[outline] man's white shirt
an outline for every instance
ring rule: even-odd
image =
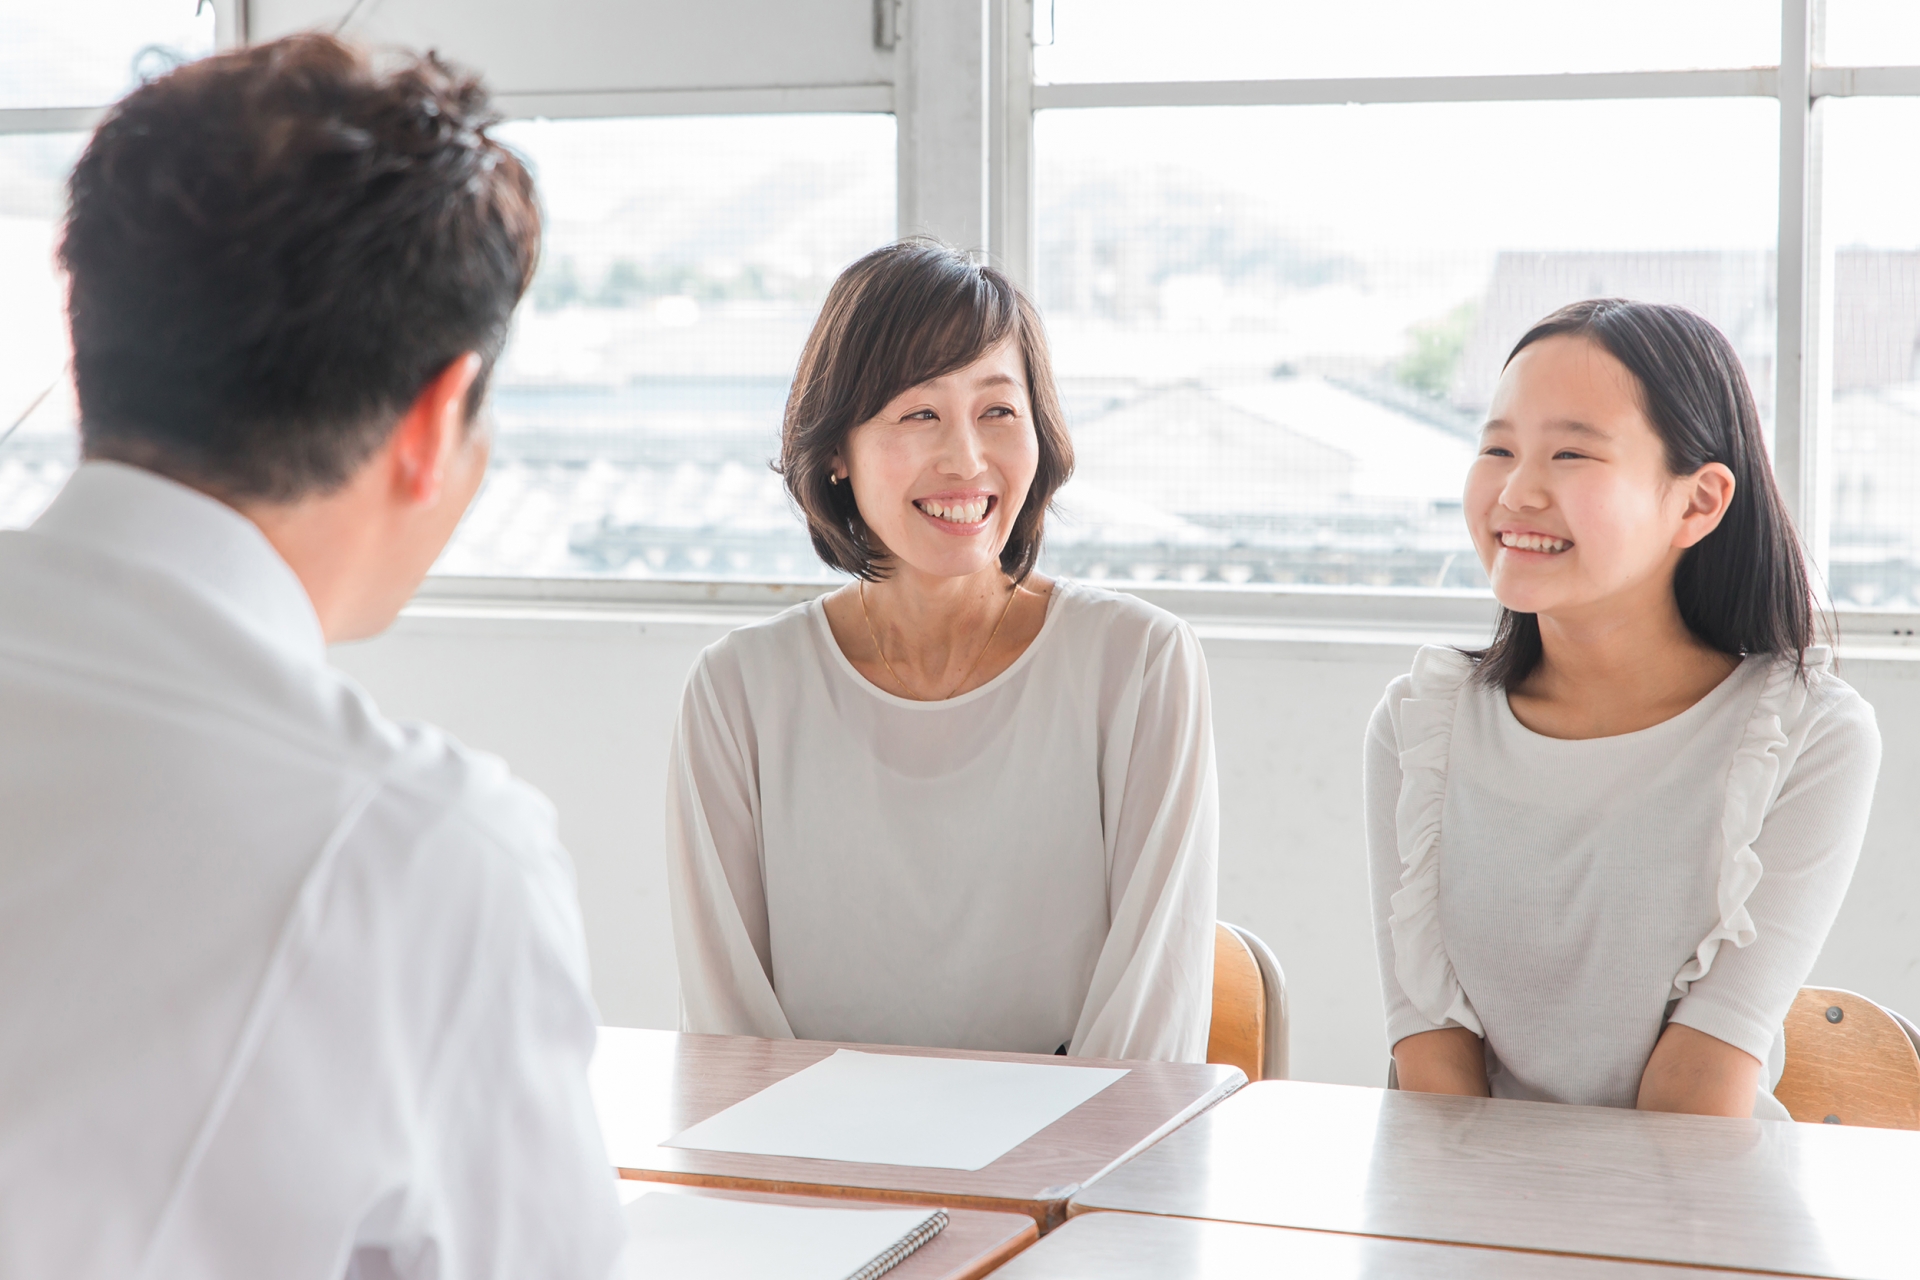
[[[299,581],[255,526],[227,505],[134,467],[86,463],[31,530],[0,533],[0,1276],[82,1278],[606,1277],[616,1265],[624,1231],[586,1081],[595,1024],[575,888],[549,805],[494,758],[466,750],[431,728],[386,721],[363,692],[327,665],[320,625]]]

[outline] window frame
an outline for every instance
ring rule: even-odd
[[[1833,246],[1822,237],[1824,103],[1838,97],[1920,97],[1920,66],[1830,66],[1823,61],[1824,0],[1781,0],[1780,62],[1777,66],[1585,73],[1035,84],[1032,53],[1036,0],[873,0],[875,45],[893,55],[893,83],[501,93],[496,101],[509,118],[594,118],[737,114],[892,113],[897,127],[898,234],[925,232],[986,251],[1022,284],[1031,283],[1036,239],[1032,139],[1036,111],[1077,108],[1557,101],[1767,97],[1780,104],[1774,468],[1819,582],[1830,564],[1831,494]],[[1193,588],[1114,583],[1191,616],[1263,617],[1284,629],[1310,615],[1316,628],[1446,631],[1489,606],[1485,591],[1258,586]],[[435,577],[423,587],[417,609],[460,607],[673,609],[699,601],[801,599],[821,588],[769,583]],[[0,109],[0,135],[91,130],[106,107]],[[1920,626],[1920,611],[1830,609],[1845,634],[1901,646]],[[218,48],[233,48],[247,41],[250,0],[213,0]]]
[[[1781,0],[1780,64],[1774,66],[1588,73],[1199,81],[1065,83],[1033,86],[1029,111],[1059,108],[1377,104],[1768,97],[1779,103],[1779,144],[1774,470],[1818,581],[1825,582],[1830,561],[1831,491],[1833,248],[1821,235],[1823,103],[1835,97],[1920,97],[1920,66],[1829,66],[1823,60],[1825,5],[1821,0]],[[1906,616],[1907,611],[1837,610],[1855,622]]]

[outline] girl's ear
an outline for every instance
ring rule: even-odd
[[[1672,545],[1677,548],[1689,548],[1698,543],[1716,529],[1726,515],[1736,489],[1736,481],[1729,468],[1718,462],[1704,464],[1697,472],[1681,481],[1688,500]]]

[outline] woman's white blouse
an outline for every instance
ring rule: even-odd
[[[1459,1025],[1484,1036],[1493,1096],[1630,1107],[1666,1015],[1745,1051],[1768,1066],[1754,1115],[1787,1118],[1771,1092],[1782,1066],[1781,1024],[1841,905],[1862,843],[1879,763],[1880,741],[1871,707],[1831,672],[1827,649],[1810,649],[1804,679],[1787,660],[1753,656],[1686,712],[1646,730],[1600,739],[1562,740],[1533,733],[1515,719],[1504,692],[1471,680],[1472,663],[1455,649],[1425,648],[1410,674],[1391,683],[1369,729],[1366,776],[1372,895],[1390,1044],[1418,1032]]]
[[[1055,585],[1041,632],[1009,669],[979,688],[945,702],[911,702],[874,687],[843,656],[818,599],[732,633],[700,655],[685,692],[670,765],[667,832],[670,893],[687,1031],[1049,1053],[1064,1044],[1074,1056],[1203,1061],[1208,1033],[1216,899],[1217,789],[1204,655],[1191,629],[1168,613],[1128,596],[1062,581]]]

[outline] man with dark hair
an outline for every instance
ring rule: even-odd
[[[374,634],[389,624],[444,546],[483,478],[489,439],[474,412],[538,253],[539,213],[527,170],[493,140],[482,86],[429,57],[382,69],[330,37],[302,36],[193,63],[135,91],[108,113],[75,169],[64,242],[84,464],[35,526],[0,540],[0,1276],[88,1277],[606,1277],[618,1262],[622,1220],[586,1083],[595,1026],[573,876],[546,802],[493,761],[426,727],[394,725],[326,663],[325,644]]]

